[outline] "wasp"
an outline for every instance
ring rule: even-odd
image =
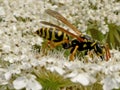
[[[110,60],[108,59],[112,56],[110,56],[110,53],[108,45],[103,45],[96,40],[93,40],[89,35],[85,35],[80,32],[80,30],[79,30],[73,25],[63,16],[59,13],[53,10],[48,9],[44,11],[46,12],[46,13],[60,21],[65,24],[73,30],[75,34],[74,34],[63,28],[57,25],[50,23],[51,22],[41,21],[42,25],[43,24],[51,26],[53,28],[46,28],[48,27],[42,28],[40,28],[40,29],[36,31],[36,34],[48,40],[50,45],[54,47],[58,46],[59,45],[63,45],[61,46],[65,49],[71,49],[70,54],[70,61],[73,61],[74,59],[74,58],[76,51],[86,51],[86,54],[89,54],[89,52],[94,51],[95,54],[102,59]],[[71,37],[75,39],[70,40],[69,38]]]

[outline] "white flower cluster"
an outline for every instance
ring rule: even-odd
[[[120,78],[119,74],[120,74],[119,72],[120,68],[119,63],[120,65],[120,52],[116,50],[112,50],[112,53],[114,53],[113,57],[107,62],[105,61],[100,61],[96,63],[90,63],[92,62],[87,63],[81,62],[83,61],[78,61],[77,59],[73,62],[69,62],[69,60],[64,59],[63,56],[56,56],[56,54],[51,54],[48,56],[41,58],[40,59],[40,63],[43,63],[39,66],[41,67],[45,67],[46,69],[51,71],[52,72],[56,72],[61,75],[65,78],[69,78],[72,82],[77,83],[79,83],[83,85],[84,86],[86,86],[91,85],[95,83],[99,83],[99,84],[103,85],[103,89],[106,90],[111,90],[116,88],[116,89],[120,88]],[[60,58],[62,59],[59,59]]]
[[[96,25],[97,25],[99,30],[104,34],[109,31],[108,24],[111,23],[109,24],[113,23],[117,25],[120,25],[120,2],[116,0],[101,0],[103,1],[99,0],[76,0],[78,1],[70,0],[65,0],[67,1],[61,0],[60,1],[54,0],[50,0],[57,5],[62,4],[63,6],[58,7],[57,10],[58,11],[66,17],[67,17],[68,20],[77,26],[79,30],[84,31],[86,30],[89,24],[89,22],[91,22]]]
[[[41,11],[39,12],[40,9],[43,2],[41,4],[40,0],[39,2],[34,2],[34,5],[32,0],[9,0],[2,0],[4,1],[0,1],[0,85],[9,85],[11,84],[10,81],[14,75],[18,74],[21,77],[17,77],[15,81],[13,81],[13,85],[15,89],[29,88],[26,90],[39,90],[42,88],[40,84],[34,79],[36,78],[30,77],[28,78],[29,74],[28,76],[27,73],[24,75],[22,74],[26,72],[22,72],[21,70],[26,71],[31,68],[36,66],[40,64],[38,60],[36,59],[36,55],[33,51],[33,45],[37,44],[40,45],[41,45],[42,40],[41,38],[34,35],[32,33],[40,27],[40,22],[39,24],[40,16]],[[34,84],[38,85],[36,87],[32,87],[32,85],[36,86]],[[38,7],[35,6],[38,4]],[[24,84],[21,84],[22,83]]]
[[[100,75],[101,82],[104,86],[103,85],[104,90],[109,90],[106,88],[115,88],[119,87],[120,83],[119,78],[119,57],[120,55],[118,51],[116,54],[115,61],[118,61],[117,64],[112,62],[114,59],[109,62],[104,62],[96,64],[85,64],[81,62],[76,60],[75,62],[70,62],[66,60],[62,60],[49,56],[41,58],[36,58],[36,54],[33,50],[33,45],[41,45],[42,41],[43,41],[40,37],[33,35],[34,30],[35,31],[43,25],[40,24],[40,20],[44,20],[54,22],[56,22],[56,20],[50,17],[44,13],[44,10],[49,8],[55,10],[59,11],[63,15],[72,23],[76,25],[80,30],[85,31],[87,28],[88,21],[94,21],[98,24],[100,31],[104,33],[108,31],[108,29],[105,19],[109,23],[114,23],[118,25],[120,25],[120,12],[119,14],[120,6],[120,2],[118,2],[114,0],[102,0],[104,1],[98,0],[59,0],[61,1],[55,0],[1,0],[0,3],[0,85],[8,85],[10,89],[16,88],[14,89],[19,89],[26,88],[26,90],[38,90],[42,89],[41,85],[36,81],[36,77],[30,73],[29,69],[30,69],[37,66],[45,66],[47,70],[54,71],[55,71],[67,78],[70,78],[72,82],[77,82],[83,85],[88,85],[97,81],[97,79],[96,74]],[[11,84],[11,80],[13,80],[12,82]],[[108,86],[111,85],[111,87]]]

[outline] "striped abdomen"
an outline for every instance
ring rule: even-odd
[[[68,40],[69,38],[67,34],[61,31],[56,29],[57,28],[41,28],[35,32],[41,37],[51,41],[58,42],[59,42],[66,39]]]

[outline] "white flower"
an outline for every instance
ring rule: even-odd
[[[5,12],[3,7],[0,7],[0,16],[5,15]]]
[[[95,77],[94,79],[91,75],[90,77],[87,73],[83,73],[79,74],[72,78],[71,79],[72,82],[76,82],[81,84],[85,86],[92,84],[90,83],[95,83],[96,79],[95,81]]]
[[[24,88],[27,84],[26,81],[27,83],[27,79],[24,77],[18,77],[17,79],[13,81],[14,88],[16,89],[20,89]]]
[[[58,74],[63,75],[65,72],[61,67],[53,66],[49,67],[47,67],[47,70],[51,70],[49,71],[60,73]]]
[[[120,83],[117,82],[117,79],[116,79],[112,77],[109,76],[107,77],[102,81],[103,85],[103,89],[105,90],[109,90],[118,89],[120,87]]]
[[[18,77],[17,79],[13,81],[13,85],[15,89],[21,89],[26,88],[26,90],[41,90],[42,88],[42,86],[34,79],[36,78],[32,76],[26,77],[28,76],[21,76],[23,77]]]
[[[8,84],[8,80],[6,80],[6,77],[4,75],[7,70],[3,68],[0,68],[0,85],[7,85]],[[8,76],[8,78],[9,78],[9,77]]]
[[[4,76],[6,80],[10,80],[13,74],[20,74],[21,72],[20,67],[21,66],[16,64],[12,64],[6,69],[6,73],[5,71]]]
[[[21,62],[22,63],[21,68],[21,69],[26,70],[31,68],[33,66],[28,62],[23,62],[25,61]]]
[[[5,74],[5,78],[6,80],[10,80],[11,79],[12,73],[10,72],[6,72]]]
[[[8,53],[7,52],[11,51],[11,49],[10,45],[5,44],[7,45],[4,44],[2,48],[4,51],[4,52]]]
[[[28,81],[27,85],[26,90],[42,90],[42,86],[35,80],[32,79]]]
[[[77,76],[78,75],[78,71],[72,71],[72,72],[66,75],[65,77],[72,78]]]
[[[94,6],[96,4],[97,0],[90,0],[90,1]]]

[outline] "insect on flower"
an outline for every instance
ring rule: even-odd
[[[55,11],[49,9],[48,8],[45,12],[58,20],[59,20],[71,28],[75,33],[76,34],[74,34],[63,28],[54,24],[50,23],[51,22],[41,21],[42,25],[43,24],[51,26],[51,28],[46,27],[44,28],[40,28],[40,29],[36,31],[36,34],[40,36],[41,37],[46,38],[44,39],[48,40],[49,44],[54,47],[58,46],[59,45],[63,45],[61,46],[65,49],[71,49],[70,53],[71,53],[70,57],[70,61],[73,61],[74,60],[74,56],[77,50],[78,51],[86,51],[86,54],[90,54],[88,53],[94,51],[95,54],[102,59],[104,59],[109,60],[110,56],[110,54],[109,49],[107,45],[102,45],[97,41],[92,39],[90,36],[82,34],[77,28],[73,25],[65,18],[59,13]],[[69,37],[75,38],[71,40],[70,40]],[[106,54],[106,58],[105,56]]]

